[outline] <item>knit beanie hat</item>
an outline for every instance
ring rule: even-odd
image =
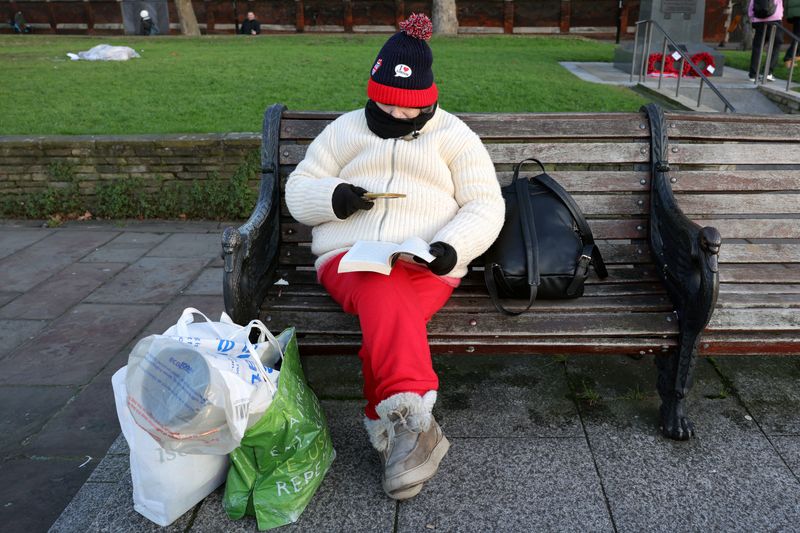
[[[401,31],[389,38],[380,51],[372,68],[367,90],[369,99],[383,104],[419,108],[426,107],[435,103],[438,99],[438,92],[431,67],[433,58],[431,50],[426,41],[432,36],[432,22],[426,15],[413,13],[406,21],[400,23]]]

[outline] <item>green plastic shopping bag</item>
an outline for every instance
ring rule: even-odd
[[[277,391],[271,404],[260,420],[246,431],[239,447],[230,454],[231,465],[228,474],[223,501],[224,508],[230,519],[239,519],[245,515],[256,516],[259,530],[265,530],[295,522],[303,511],[317,490],[335,457],[335,453],[326,421],[318,400],[307,384],[302,370],[294,328],[289,328],[278,336],[279,343],[285,346]]]

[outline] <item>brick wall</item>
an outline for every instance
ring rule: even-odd
[[[260,135],[253,133],[237,134],[150,135],[109,136],[0,136],[0,195],[29,193],[43,190],[49,186],[59,187],[68,185],[57,178],[64,175],[56,169],[67,166],[78,181],[81,191],[91,197],[99,183],[125,177],[138,177],[154,188],[159,182],[205,180],[216,174],[224,178],[232,176],[248,154],[260,148]]]

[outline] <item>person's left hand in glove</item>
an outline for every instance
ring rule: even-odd
[[[435,258],[432,262],[427,262],[420,258],[414,257],[415,262],[426,264],[432,273],[441,276],[446,274],[454,268],[457,262],[457,254],[454,248],[446,242],[438,241],[431,244],[429,251]]]

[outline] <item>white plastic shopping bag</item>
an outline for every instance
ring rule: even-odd
[[[270,367],[281,357],[281,347],[262,322],[256,320],[245,326],[235,325],[224,312],[219,322],[212,322],[196,309],[187,308],[177,323],[162,335],[152,335],[138,342],[129,356],[126,385],[128,392],[128,407],[135,422],[149,433],[164,449],[183,452],[227,454],[238,446],[248,426],[257,421],[270,404],[277,388],[278,371]],[[252,329],[259,333],[258,344],[253,344],[249,338]],[[194,322],[194,316],[201,316],[204,321]]]
[[[134,509],[150,520],[161,526],[169,525],[213,491],[225,481],[228,468],[228,457],[223,455],[192,455],[164,450],[150,435],[136,424],[130,414],[127,404],[126,377],[128,367],[123,367],[113,375],[112,382],[117,412],[122,431],[130,449],[130,463],[133,491]]]

